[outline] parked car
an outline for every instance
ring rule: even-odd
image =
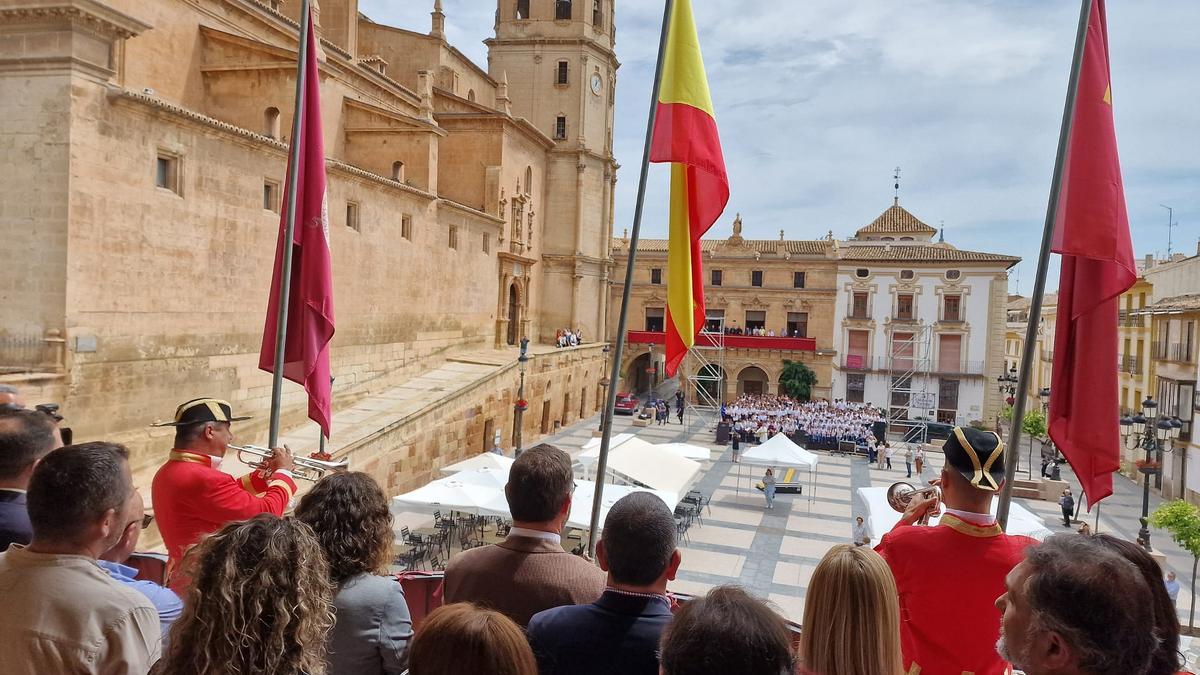
[[[640,404],[639,398],[634,394],[626,392],[627,393],[618,393],[614,407],[614,413],[619,414],[625,414],[632,415],[636,414]]]

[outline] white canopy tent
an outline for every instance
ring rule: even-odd
[[[447,475],[465,471],[470,471],[482,468],[498,472],[504,475],[506,480],[508,472],[515,460],[502,455],[490,452],[486,452],[462,461],[441,468],[440,472]]]
[[[678,495],[685,495],[697,479],[702,467],[698,462],[680,456],[672,452],[634,437],[609,452],[607,469],[616,479],[629,483],[635,483],[668,493]]]
[[[634,433],[620,433],[612,436],[610,442],[610,450],[635,437]],[[601,443],[602,437],[597,436],[588,440],[581,448],[585,451],[595,451],[598,458],[598,453]]]
[[[696,445],[684,443],[662,443],[655,446],[662,448],[683,457],[697,461],[707,461],[711,459],[711,451],[707,448]]]
[[[506,515],[508,510],[502,487],[507,479],[497,482],[496,474],[488,470],[477,470],[458,473],[435,480],[422,487],[404,494],[394,497],[393,501],[397,507],[421,510],[444,509],[486,515]]]
[[[599,458],[601,442],[601,437],[594,437],[582,446],[583,452],[575,457],[575,462],[582,467],[585,478],[592,478],[594,470]],[[622,444],[635,438],[635,434],[627,433],[613,435],[610,442],[610,453]]]
[[[858,488],[859,493],[867,507],[866,521],[870,529],[873,542],[877,543],[884,534],[892,529],[900,519],[901,514],[890,507],[886,496],[888,488],[882,487]],[[1041,541],[1052,534],[1041,519],[1017,503],[1011,503],[1007,532],[1031,537]],[[994,497],[990,512],[995,515],[998,501]],[[938,518],[930,518],[930,525],[936,525]]]
[[[781,468],[791,468],[808,471],[810,488],[809,499],[815,499],[815,473],[819,460],[818,456],[794,443],[786,434],[778,433],[762,444],[752,447],[740,455],[740,464]],[[738,485],[740,491],[741,472],[739,467]],[[780,476],[776,476],[777,482]]]
[[[600,509],[599,527],[603,530],[603,525],[609,511],[618,500],[627,495],[636,492],[647,492],[657,495],[672,511],[679,502],[679,498],[677,494],[664,491],[632,486],[605,484]],[[573,495],[571,511],[567,522],[568,526],[585,530],[589,529],[596,485],[594,481],[581,480],[576,482],[576,488]]]

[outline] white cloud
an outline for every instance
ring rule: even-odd
[[[948,240],[960,246],[1022,255],[1021,291],[1029,291],[1042,226],[1078,12],[1078,3],[1037,0],[812,0],[785,2],[762,0],[693,0],[732,187],[729,210],[712,232],[726,234],[735,211],[743,213],[747,237],[776,238],[781,227],[791,237],[847,236],[891,204],[892,167],[903,166],[901,203],[933,226],[945,220]],[[1176,208],[1175,250],[1192,251],[1200,231],[1200,90],[1198,86],[1200,4],[1190,0],[1108,2],[1115,115],[1136,252],[1166,252],[1166,215],[1159,202]],[[617,0],[618,97],[614,152],[623,168],[618,186],[616,232],[631,224],[662,4],[643,0]],[[448,37],[459,49],[486,67],[486,49],[480,42],[491,34],[496,4],[484,0],[444,0]],[[375,20],[416,30],[428,30],[432,1],[361,0],[361,9]],[[652,166],[644,224],[646,237],[665,235],[666,169]]]

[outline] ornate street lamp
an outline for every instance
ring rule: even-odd
[[[1142,403],[1141,412],[1133,417],[1125,416],[1120,419],[1121,434],[1130,449],[1142,448],[1146,453],[1146,459],[1135,462],[1139,471],[1145,475],[1143,490],[1142,511],[1140,521],[1139,542],[1147,551],[1151,550],[1148,523],[1149,495],[1151,478],[1161,473],[1160,463],[1158,457],[1162,451],[1164,442],[1178,437],[1183,422],[1176,424],[1177,418],[1172,418],[1159,414],[1157,403],[1149,395]]]
[[[607,389],[610,384],[608,373],[608,360],[610,352],[610,347],[606,344],[602,350],[604,362],[599,383],[601,390],[601,399],[606,407],[602,408],[601,413],[599,431],[603,431],[606,417],[609,413],[607,406]]]
[[[522,337],[520,341],[520,351],[518,359],[518,367],[520,374],[520,381],[518,393],[518,399],[514,407],[515,411],[515,446],[514,457],[519,457],[522,452],[523,414],[528,408],[528,404],[524,397],[525,377],[528,360],[527,350],[529,342],[528,337]]]

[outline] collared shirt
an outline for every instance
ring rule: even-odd
[[[870,536],[869,529],[864,520],[864,524],[855,524],[852,526],[853,540],[855,544],[867,543]]]
[[[943,509],[945,513],[951,514],[968,523],[986,527],[994,524],[998,521],[995,516],[991,514],[986,514],[948,508]]]
[[[1171,580],[1167,579],[1164,583],[1166,589],[1169,597],[1174,604],[1177,600],[1180,589],[1180,583],[1176,580]]]
[[[85,556],[34,553],[20,546],[12,546],[0,556],[0,597],[4,597],[4,612],[0,612],[0,662],[6,675],[36,675],[66,672],[96,674],[145,673],[161,656],[161,636],[157,612],[145,596],[115,581],[90,558]]]
[[[158,614],[163,641],[165,646],[170,625],[181,616],[183,608],[183,601],[170,590],[151,581],[136,579],[137,569],[118,563],[105,560],[98,560],[97,564],[108,573],[110,577],[136,590],[147,598],[154,605]]]
[[[561,536],[557,533],[550,532],[519,527],[512,527],[509,532],[509,536],[517,536],[541,539],[549,541],[561,545]]]

